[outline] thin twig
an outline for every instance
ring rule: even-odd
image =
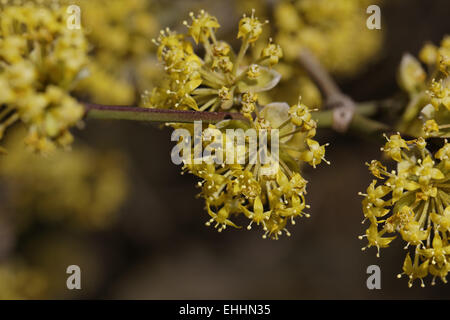
[[[340,90],[334,81],[330,76],[326,70],[324,69],[316,58],[308,49],[303,48],[299,55],[299,61],[301,65],[305,70],[321,92],[326,99],[332,96],[336,96],[342,94]]]
[[[182,110],[158,109],[145,108],[129,106],[117,106],[103,105],[88,103],[83,103],[86,110],[85,116],[88,118],[97,119],[109,119],[130,120],[139,121],[162,122],[167,122],[192,123],[195,121],[201,121],[205,123],[216,123],[226,119],[235,120],[248,121],[241,113],[215,112],[206,112]]]
[[[379,132],[385,130],[389,130],[389,127],[383,124],[365,117],[357,108],[356,103],[348,96],[343,94],[335,82],[312,53],[307,49],[303,49],[299,55],[299,62],[317,86],[325,99],[324,109],[332,109],[330,114],[323,110],[323,122],[331,122],[331,126],[338,132],[345,132],[351,127],[358,131]],[[370,112],[373,113],[373,107]]]

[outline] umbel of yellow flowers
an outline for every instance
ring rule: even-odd
[[[38,6],[31,3],[15,5],[8,5],[3,8],[0,18],[0,103],[3,107],[0,111],[0,140],[6,129],[19,120],[24,123],[28,130],[26,143],[34,149],[46,152],[57,146],[65,146],[71,143],[72,137],[67,128],[76,124],[82,117],[84,110],[80,104],[68,94],[77,76],[87,60],[87,43],[82,30],[71,30],[66,27],[67,15],[63,8]]]
[[[290,107],[285,103],[271,103],[263,107],[259,105],[257,93],[269,90],[275,86],[280,79],[280,75],[271,68],[282,56],[282,49],[271,41],[251,60],[245,55],[258,39],[266,22],[261,22],[253,13],[249,16],[244,15],[239,23],[237,38],[241,40],[241,46],[236,54],[229,44],[216,38],[215,32],[220,26],[216,18],[202,10],[198,15],[190,14],[192,21],[183,23],[189,28],[187,34],[179,34],[168,29],[161,31],[160,36],[154,42],[158,45],[157,54],[163,64],[167,76],[162,85],[154,89],[150,95],[144,97],[144,107],[156,108],[190,109],[204,111],[230,110],[241,113],[248,119],[248,123],[226,120],[210,127],[221,131],[223,144],[221,152],[225,158],[244,157],[244,163],[224,164],[186,162],[182,170],[193,174],[200,178],[198,185],[201,189],[200,196],[204,198],[210,219],[206,224],[216,227],[219,232],[230,226],[240,228],[233,218],[239,216],[248,220],[247,230],[256,225],[263,229],[263,238],[278,239],[283,232],[290,235],[286,227],[288,222],[295,223],[295,217],[310,216],[303,211],[308,207],[305,200],[307,182],[300,173],[300,165],[305,162],[314,167],[324,161],[325,147],[313,139],[316,133],[316,122],[312,119],[309,108],[300,102]],[[244,154],[236,154],[236,140],[227,141],[226,130],[231,128],[252,129],[258,132],[263,129],[267,131],[270,138],[272,129],[279,129],[279,156],[275,156],[269,147],[268,156],[273,158],[268,163],[276,162],[280,164],[275,171],[268,175],[261,174],[261,169],[269,169],[259,160],[253,163],[249,150],[245,148]],[[186,39],[190,36],[195,44],[203,44],[204,56],[197,55],[191,43]],[[193,124],[176,124],[173,128],[184,128],[193,133]],[[211,141],[209,137],[201,141]]]
[[[403,132],[416,136],[450,138],[450,132],[450,36],[446,35],[443,39],[439,47],[432,44],[428,43],[422,48],[419,54],[420,61],[416,59],[410,54],[405,54],[402,60],[399,68],[398,77],[400,87],[408,94],[410,101],[403,115],[398,128]],[[427,67],[425,71],[420,62],[424,63]]]
[[[211,218],[206,224],[215,226],[220,232],[228,226],[239,227],[230,219],[234,216],[242,216],[250,220],[247,229],[251,230],[253,223],[259,226],[264,230],[263,238],[269,237],[276,239],[284,232],[289,236],[289,232],[286,228],[287,223],[295,224],[295,218],[310,215],[303,211],[309,207],[306,203],[305,198],[307,181],[303,178],[300,172],[300,165],[303,161],[315,167],[324,160],[325,147],[313,140],[316,124],[306,107],[300,104],[290,107],[283,103],[273,103],[264,107],[257,115],[254,121],[249,124],[248,128],[258,132],[263,129],[269,132],[273,129],[278,129],[280,133],[279,150],[279,155],[274,155],[269,147],[268,153],[271,160],[268,164],[263,164],[258,157],[256,163],[251,161],[252,154],[247,147],[242,155],[236,149],[236,140],[229,141],[225,133],[226,129],[233,126],[227,120],[214,126],[222,131],[223,150],[224,157],[231,155],[235,157],[241,156],[246,159],[244,164],[226,164],[218,165],[205,163],[196,164],[192,161],[182,169],[202,178],[198,185],[201,189],[200,195],[205,199],[207,211]],[[304,151],[297,146],[305,140],[308,146]],[[274,171],[272,166],[275,162],[279,164]]]
[[[411,287],[415,279],[419,279],[424,287],[423,279],[429,274],[433,276],[432,285],[438,277],[446,284],[446,277],[450,269],[450,194],[450,144],[445,140],[444,145],[434,154],[427,149],[427,144],[423,138],[409,141],[403,140],[400,134],[390,136],[382,151],[397,163],[397,169],[390,171],[378,161],[374,160],[368,165],[371,172],[377,179],[373,180],[365,193],[363,203],[364,220],[368,220],[370,225],[363,237],[367,238],[368,243],[367,247],[377,247],[379,257],[379,249],[387,247],[399,235],[406,243],[405,249],[409,249],[403,265],[403,272],[409,279],[408,283]]]

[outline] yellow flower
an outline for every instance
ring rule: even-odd
[[[414,264],[412,261],[409,253],[408,253],[405,259],[403,267],[403,273],[399,274],[397,278],[400,278],[402,274],[404,274],[408,276],[409,277],[408,286],[412,288],[413,282],[416,279],[420,279],[422,288],[423,287],[425,287],[423,280],[428,274],[429,270],[429,260],[425,260],[422,264],[419,264],[419,257],[416,253],[414,260]]]
[[[278,64],[279,61],[283,56],[282,48],[279,45],[272,43],[272,39],[270,37],[268,45],[262,50],[261,57],[261,58],[265,59],[269,59],[269,65],[272,66]]]
[[[432,119],[426,121],[423,126],[423,130],[427,136],[429,135],[433,135],[439,133],[439,126],[434,119]]]
[[[408,146],[405,140],[401,138],[402,137],[398,134],[395,135],[391,135],[390,137],[385,136],[388,142],[385,145],[382,149],[380,150],[385,152],[387,156],[391,157],[395,161],[399,162],[403,159],[401,154],[403,149],[408,149]]]
[[[434,235],[433,241],[432,243],[432,247],[431,247],[427,249],[421,249],[419,253],[428,259],[431,259],[431,263],[434,265],[435,264],[441,265],[446,263],[447,261],[447,256],[450,255],[450,244],[444,245],[444,243],[438,231]]]
[[[239,25],[239,31],[237,36],[238,40],[240,38],[244,38],[244,41],[249,43],[253,43],[254,42],[258,39],[262,32],[263,23],[259,21],[259,19],[258,18],[254,16],[255,11],[253,8],[251,16],[249,17],[244,14],[243,18],[240,20]]]
[[[207,41],[208,38],[213,35],[213,30],[219,28],[220,26],[216,18],[210,15],[203,10],[202,9],[196,17],[193,12],[189,13],[193,23],[189,26],[186,21],[184,24],[189,27],[189,34],[194,40],[197,44],[201,41]]]
[[[378,231],[376,224],[371,224],[371,226],[366,230],[366,234],[365,237],[367,237],[368,241],[368,246],[366,247],[370,247],[374,246],[376,247],[378,251],[377,253],[377,257],[379,257],[379,249],[388,247],[389,245],[396,237],[387,237],[383,238],[382,236],[387,231],[381,230],[383,231],[379,232]],[[365,246],[362,250],[366,250]],[[362,236],[359,238],[361,239],[364,237]]]
[[[227,205],[223,206],[217,213],[214,213],[211,209],[209,204],[207,202],[206,206],[208,214],[212,217],[206,224],[208,226],[215,222],[215,228],[219,227],[218,230],[220,232],[225,229],[227,225],[229,225],[238,228],[235,224],[228,219],[230,215],[230,213],[229,209]]]
[[[376,177],[380,179],[384,179],[381,174],[382,171],[386,171],[386,167],[382,165],[382,164],[380,161],[376,160],[372,160],[370,164],[366,163],[366,164],[369,168],[369,171]]]
[[[433,285],[436,277],[440,277],[444,282],[449,269],[450,246],[448,242],[450,229],[450,167],[447,163],[449,156],[449,145],[446,139],[441,149],[432,154],[427,148],[427,142],[422,138],[406,141],[398,134],[387,138],[388,142],[382,149],[386,155],[397,163],[396,170],[389,171],[379,162],[374,160],[368,165],[371,172],[378,180],[373,180],[364,196],[363,205],[364,218],[370,220],[370,225],[366,232],[366,236],[369,242],[368,247],[375,246],[379,249],[387,246],[395,237],[380,238],[385,234],[398,233],[406,244],[405,249],[414,248],[407,254],[403,268],[404,273],[409,277],[409,287],[416,278],[421,280],[429,274],[433,275]],[[382,182],[385,177],[383,184],[376,186],[377,182]],[[409,254],[414,255],[414,263]]]
[[[433,212],[430,215],[433,222],[441,232],[449,232],[450,230],[450,206],[447,206],[444,211],[441,215]]]

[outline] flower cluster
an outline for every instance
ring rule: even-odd
[[[291,107],[285,103],[271,103],[260,107],[257,93],[271,89],[278,83],[280,76],[271,68],[283,56],[280,47],[269,40],[253,62],[247,63],[246,52],[257,40],[265,23],[256,18],[253,10],[250,16],[244,15],[240,21],[237,37],[243,42],[236,55],[229,44],[216,39],[215,32],[220,26],[216,18],[202,10],[198,15],[191,14],[192,23],[185,22],[189,34],[195,43],[202,43],[205,53],[202,58],[196,54],[193,47],[184,34],[178,34],[166,28],[155,42],[158,46],[158,56],[164,64],[168,76],[163,86],[156,88],[143,104],[148,107],[201,110],[206,111],[229,110],[242,113],[248,121],[225,120],[204,129],[202,141],[215,142],[215,153],[207,158],[201,154],[195,162],[195,139],[188,142],[191,153],[184,160],[183,172],[188,172],[200,178],[198,185],[201,189],[200,195],[205,201],[210,220],[206,223],[222,231],[228,226],[238,227],[239,222],[233,218],[245,217],[249,220],[247,230],[256,224],[264,230],[263,238],[278,239],[283,232],[290,235],[286,228],[288,222],[294,224],[297,217],[310,216],[303,211],[309,207],[305,201],[307,182],[300,173],[301,164],[307,163],[315,167],[325,160],[325,146],[314,140],[317,124],[312,118],[310,109],[300,101]],[[266,162],[249,147],[252,137],[245,134],[241,145],[236,138],[226,135],[227,129],[238,129],[255,132],[259,138],[264,131],[267,135]],[[279,131],[276,139],[277,151],[272,148],[272,133],[275,128]],[[192,124],[178,124],[172,126],[194,132]],[[219,156],[233,161],[214,161]]]
[[[124,201],[127,193],[127,179],[125,174],[124,157],[111,151],[100,154],[86,147],[78,146],[74,151],[56,150],[46,157],[28,152],[19,143],[23,138],[24,132],[20,130],[12,130],[11,135],[7,136],[6,147],[10,152],[7,156],[0,159],[0,177],[8,192],[8,200],[4,202],[2,208],[6,207],[20,216],[20,221],[27,222],[37,214],[41,221],[67,221],[74,225],[88,229],[99,229],[110,225],[114,222],[117,211]]]
[[[42,272],[41,272],[35,268],[28,266],[22,263],[14,262],[2,262],[0,265],[0,299],[4,300],[25,299],[39,299],[45,297],[48,284],[46,279]]]
[[[320,0],[298,0],[294,1],[282,1],[276,7],[275,15],[277,25],[280,29],[277,39],[286,53],[286,59],[291,61],[296,59],[300,50],[305,47],[309,49],[317,56],[327,69],[334,73],[341,74],[352,74],[356,72],[371,58],[377,53],[381,44],[381,33],[365,28],[367,16],[364,11],[371,4],[375,4],[377,1],[346,0],[330,3],[330,1]]]
[[[271,89],[279,82],[280,76],[271,68],[283,55],[280,47],[270,41],[261,51],[258,58],[251,62],[247,62],[246,54],[248,50],[260,36],[265,22],[261,22],[252,12],[251,16],[245,16],[240,20],[238,36],[242,43],[237,54],[227,42],[216,39],[216,31],[220,26],[216,18],[202,10],[198,15],[190,14],[191,23],[184,22],[188,30],[187,34],[181,34],[169,29],[161,30],[159,37],[153,41],[158,47],[157,52],[158,58],[163,62],[165,71],[167,75],[164,84],[156,88],[150,93],[144,97],[144,107],[161,108],[191,109],[202,111],[235,110],[239,111],[245,94],[254,93]],[[188,37],[192,38],[195,44],[202,44],[205,53],[202,57],[197,55]]]
[[[286,226],[289,221],[294,224],[297,217],[310,217],[304,210],[309,207],[305,201],[306,188],[307,182],[300,173],[300,166],[303,161],[314,167],[323,161],[327,162],[324,157],[325,147],[313,139],[316,131],[316,122],[312,120],[309,109],[300,103],[291,107],[284,103],[273,103],[267,105],[257,112],[257,117],[244,128],[254,129],[258,137],[261,130],[266,130],[269,137],[272,129],[279,129],[279,151],[277,156],[270,146],[267,150],[269,161],[262,163],[260,158],[251,161],[252,154],[250,148],[239,149],[234,139],[232,140],[224,133],[228,127],[232,127],[232,122],[226,120],[212,127],[219,130],[222,137],[223,144],[216,149],[216,156],[218,151],[223,151],[223,157],[242,157],[243,162],[235,161],[230,164],[221,164],[217,165],[207,161],[197,164],[193,161],[184,166],[184,170],[198,176],[201,180],[198,185],[202,190],[200,194],[205,200],[208,213],[212,218],[205,224],[215,226],[220,232],[228,226],[239,227],[230,219],[234,216],[244,216],[250,221],[247,227],[250,231],[254,223],[264,230],[263,238],[269,238],[277,239],[284,232],[290,236]],[[298,147],[305,139],[307,146],[304,150]],[[248,136],[246,142],[244,146],[248,144]]]
[[[83,32],[79,30],[71,30],[66,27],[67,14],[62,8],[54,7],[41,7],[30,3],[25,4],[9,5],[3,8],[0,22],[0,106],[0,139],[6,129],[19,120],[24,123],[29,132],[25,142],[35,150],[45,152],[52,150],[57,146],[66,146],[71,143],[72,137],[68,129],[79,121],[83,115],[84,111],[83,107],[69,95],[68,91],[72,88],[77,76],[87,61],[87,43]]]
[[[423,278],[430,274],[433,276],[432,285],[437,277],[446,283],[446,277],[450,269],[450,240],[450,144],[445,140],[444,145],[434,154],[428,150],[426,141],[422,138],[409,141],[404,140],[398,133],[387,138],[387,142],[382,149],[386,155],[397,163],[396,170],[389,171],[381,162],[374,160],[368,165],[370,171],[377,179],[373,180],[365,193],[363,203],[364,218],[371,223],[364,236],[368,241],[367,247],[377,247],[379,257],[379,249],[388,247],[398,234],[406,243],[405,249],[409,249],[403,265],[403,272],[409,279],[409,286],[412,286],[414,280],[419,279],[424,287]],[[382,179],[383,183],[377,185]]]
[[[450,138],[450,77],[449,73],[450,67],[450,36],[446,36],[441,42],[440,48],[430,43],[426,44],[421,50],[419,54],[419,61],[407,53],[403,58],[399,70],[399,83],[403,90],[407,92],[410,98],[410,102],[406,109],[399,127],[400,130],[404,131],[416,136],[435,137]],[[426,65],[428,72],[422,67],[420,61]]]

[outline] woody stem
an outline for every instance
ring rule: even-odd
[[[235,120],[248,121],[241,113],[215,112],[206,112],[182,110],[158,109],[145,108],[129,106],[119,106],[103,105],[88,103],[83,103],[85,110],[85,117],[91,119],[105,119],[128,120],[154,122],[164,122],[168,123],[172,122],[183,123],[192,123],[195,121],[201,121],[205,123],[216,123],[226,119]]]
[[[313,115],[318,121],[319,127],[331,127],[339,132],[345,132],[348,130],[369,135],[378,134],[384,131],[390,131],[390,127],[384,124],[368,118],[376,114],[383,102],[372,102],[360,104],[356,104],[351,98],[343,94],[333,79],[312,53],[308,49],[303,49],[299,55],[298,59],[301,65],[318,87],[324,98],[324,111],[318,112]]]

